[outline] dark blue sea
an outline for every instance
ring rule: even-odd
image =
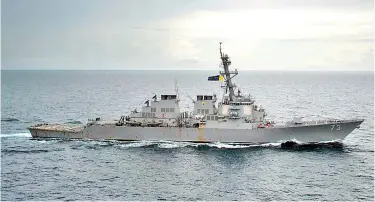
[[[220,143],[204,144],[161,142],[74,141],[60,140],[33,140],[26,127],[41,122],[74,123],[85,123],[89,118],[118,119],[121,115],[125,115],[135,108],[140,108],[144,102],[155,94],[175,93],[174,78],[178,83],[181,109],[192,109],[193,105],[188,96],[195,97],[196,94],[219,94],[220,83],[207,81],[208,76],[217,75],[216,71],[3,71],[1,73],[1,200],[21,201],[60,200],[230,200],[293,201],[297,200],[360,201],[374,201],[374,72],[299,72],[241,71],[235,80],[244,93],[250,93],[266,109],[268,117],[278,122],[290,120],[295,116],[302,116],[307,120],[331,118],[364,118],[365,122],[345,139],[342,146],[334,147],[322,145],[315,147],[302,147],[284,148],[278,143],[257,146],[231,145]]]

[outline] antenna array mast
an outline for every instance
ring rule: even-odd
[[[229,71],[229,65],[231,65],[231,62],[229,57],[228,54],[226,54],[222,53],[222,49],[221,46],[222,42],[220,42],[220,56],[221,58],[224,71],[220,71],[220,73],[225,79],[225,84],[224,88],[226,89],[226,93],[229,89],[229,95],[230,101],[233,101],[235,98],[234,90],[235,86],[232,82],[232,80],[231,79],[238,74],[237,69],[234,71]],[[232,75],[234,76],[231,76]]]
[[[177,98],[177,101],[179,101],[179,93],[178,88],[177,81],[178,80],[174,79],[175,86],[175,90]]]

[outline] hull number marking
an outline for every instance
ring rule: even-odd
[[[339,124],[335,125],[331,125],[331,130],[336,130],[334,129],[339,130],[341,129]]]

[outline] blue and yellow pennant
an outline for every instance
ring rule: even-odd
[[[208,77],[208,81],[223,81],[224,79],[225,78],[221,75],[218,75],[214,76],[210,76]]]

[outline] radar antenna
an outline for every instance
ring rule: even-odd
[[[222,61],[222,64],[224,71],[220,71],[220,73],[225,79],[225,85],[222,87],[225,88],[225,92],[227,92],[229,89],[229,95],[230,101],[233,101],[235,98],[235,94],[234,92],[235,86],[232,82],[232,78],[238,74],[237,69],[234,71],[229,71],[229,65],[231,65],[231,61],[229,56],[227,55],[229,54],[224,54],[222,51],[222,46],[221,48],[222,42],[220,42],[220,57]],[[234,76],[231,76],[232,75]]]

